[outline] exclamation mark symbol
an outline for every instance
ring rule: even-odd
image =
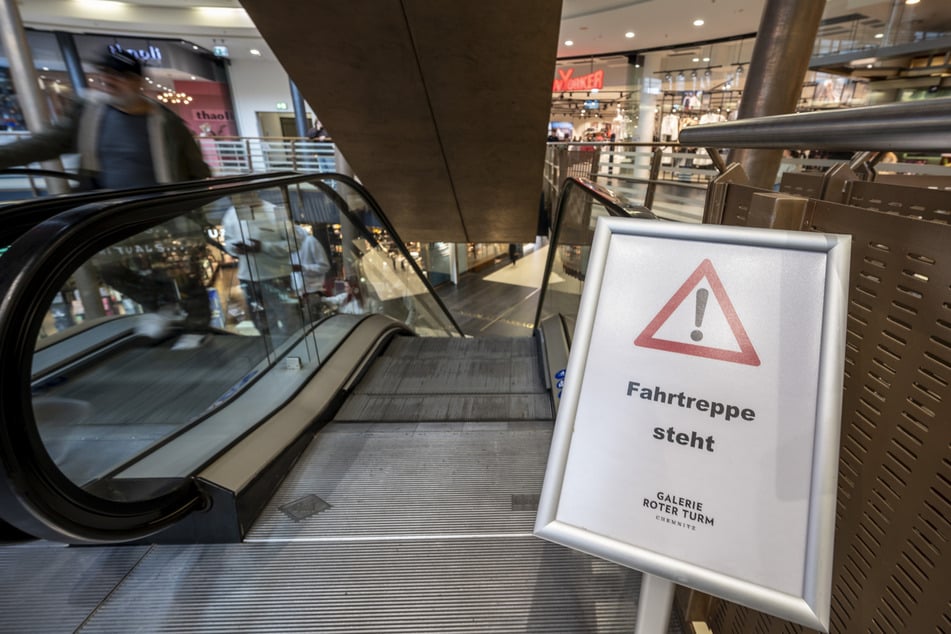
[[[702,288],[697,290],[696,295],[695,325],[697,329],[692,331],[690,336],[693,341],[699,341],[703,339],[703,334],[699,328],[701,327],[709,292],[707,289]]]

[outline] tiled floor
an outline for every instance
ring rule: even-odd
[[[495,263],[474,272],[461,274],[458,285],[446,284],[437,288],[437,292],[466,335],[477,337],[492,336],[510,337],[531,336],[548,250],[546,246],[525,255],[512,265],[507,258],[498,259]]]

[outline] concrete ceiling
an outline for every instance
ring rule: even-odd
[[[667,48],[754,33],[758,28],[766,0],[563,0],[563,4],[558,53],[558,58],[594,56]],[[925,32],[951,32],[951,0],[922,0],[916,4],[906,4],[900,0],[827,0],[822,18],[830,23],[846,16],[856,16],[856,22],[824,27],[828,36],[846,38],[874,22],[885,25],[893,18],[910,30]],[[694,26],[694,20],[703,20],[703,26]],[[564,43],[569,39],[574,43],[570,47]]]
[[[562,0],[557,58],[609,55],[685,45],[756,32],[766,0]],[[208,49],[223,40],[230,46],[232,56],[237,59],[249,58],[251,48],[261,51],[264,59],[274,59],[239,0],[82,0],[18,0],[24,21],[38,28],[147,35],[175,38],[184,37]],[[902,22],[919,31],[951,31],[951,0],[922,0],[914,6],[888,0],[827,0],[824,16],[827,21],[852,14],[887,24],[894,10]],[[704,26],[693,25],[694,19],[704,19]],[[563,43],[570,38],[572,47]]]
[[[244,0],[244,5],[259,30],[332,136],[353,170],[372,193],[405,240],[469,242],[509,242],[534,240],[541,189],[546,131],[551,98],[549,82],[553,75],[560,8],[550,0],[387,0]]]

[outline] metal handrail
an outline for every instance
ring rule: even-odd
[[[938,98],[921,101],[852,108],[840,110],[778,115],[694,126],[681,131],[679,140],[681,144],[720,148],[757,148],[811,150],[851,152],[862,150],[895,151],[947,152],[951,147],[951,98]]]
[[[545,198],[552,216],[559,189],[567,176],[587,178],[619,188],[626,197],[637,200],[646,207],[654,209],[657,196],[663,196],[662,206],[671,204],[671,197],[683,197],[688,190],[705,190],[708,182],[719,176],[725,166],[721,156],[714,156],[719,150],[699,150],[684,145],[678,141],[644,142],[625,142],[553,142],[548,144],[545,168]],[[580,171],[585,154],[596,159],[593,165]],[[579,148],[591,148],[596,152],[582,152]],[[693,161],[703,161],[704,165],[694,164]],[[667,210],[675,216],[676,211]]]

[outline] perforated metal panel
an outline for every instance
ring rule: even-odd
[[[817,201],[814,205],[810,229],[818,231],[853,235],[834,567],[831,632],[852,634],[951,632],[951,543],[951,327],[951,225]],[[794,633],[808,630],[720,600],[711,617],[711,626],[718,633]]]
[[[726,192],[720,224],[734,226],[746,226],[753,195],[766,190],[746,185],[730,184]]]
[[[874,182],[854,181],[849,184],[848,205],[936,221],[951,222],[951,190],[938,190]]]
[[[823,173],[813,173],[785,172],[781,179],[780,191],[783,192],[810,198],[820,198],[823,191],[825,178]]]
[[[917,187],[924,188],[951,189],[951,175],[913,174],[887,173],[877,173],[874,178],[875,182]]]

